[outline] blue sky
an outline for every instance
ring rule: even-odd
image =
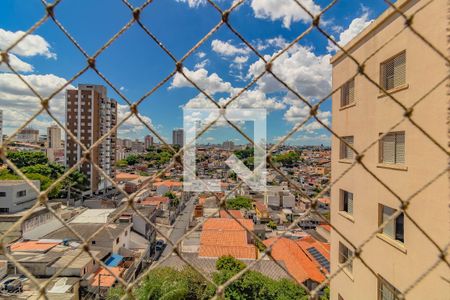
[[[235,94],[263,70],[262,62],[224,25],[198,48],[184,63],[186,74],[220,103]],[[136,23],[98,57],[97,67],[131,101],[137,100],[174,70],[175,64],[162,50]],[[47,95],[76,74],[85,64],[85,59],[79,51],[64,35],[52,20],[48,20],[11,52],[11,63],[42,95]],[[291,0],[248,0],[230,15],[230,23],[262,54],[269,57],[277,53],[310,25],[310,18]],[[220,15],[211,5],[202,0],[154,0],[142,13],[141,20],[179,60],[220,21]],[[131,19],[131,12],[123,2],[118,0],[64,0],[56,7],[55,16],[90,56],[105,43]],[[330,92],[331,68],[328,62],[335,51],[318,31],[314,30],[275,62],[273,71],[313,103]],[[198,108],[208,107],[208,101],[182,77],[177,74],[139,106],[140,114],[170,142],[172,129],[183,126],[183,107]],[[267,125],[268,141],[272,142],[284,135],[309,112],[306,107],[270,76],[266,75],[233,105],[240,108],[267,108],[269,112]],[[343,45],[365,27],[387,7],[384,1],[362,1],[342,0],[323,15],[322,26]],[[9,134],[21,125],[38,107],[37,99],[30,94],[23,85],[4,65],[0,65],[0,106],[4,115],[4,132]],[[1,0],[0,5],[0,49],[4,49],[46,13],[40,0]],[[329,134],[314,122],[310,122],[287,142],[293,144],[329,144]],[[214,143],[229,139],[244,142],[231,128],[217,128],[205,135],[202,141]],[[141,138],[149,132],[135,119],[131,119],[118,130],[121,137]],[[107,84],[90,69],[71,84],[75,86],[79,83]],[[52,110],[62,121],[64,113],[64,97],[61,93],[51,103]],[[319,116],[327,125],[331,123],[331,99],[322,104]],[[305,6],[316,12],[325,7],[330,1],[301,0]],[[43,114],[32,125],[42,130],[52,122]],[[109,96],[119,100],[121,117],[128,111],[123,100],[108,87]],[[232,0],[215,0],[223,10],[231,6]],[[143,1],[129,1],[135,6],[141,5]],[[251,126],[246,126],[244,130],[250,134]]]

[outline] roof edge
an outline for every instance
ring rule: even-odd
[[[386,20],[387,20],[398,12],[396,10],[390,6],[376,19],[368,26],[343,47],[342,48],[348,52],[352,51],[354,47],[356,47],[362,40],[362,39],[376,30],[384,24]],[[398,0],[393,4],[397,7],[400,11],[404,6],[415,0]],[[332,65],[340,59],[345,55],[343,51],[340,50],[329,60]]]

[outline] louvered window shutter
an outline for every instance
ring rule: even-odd
[[[382,157],[381,161],[382,163],[391,164],[395,163],[395,135],[396,134],[390,133],[383,137],[382,142],[382,147],[381,152],[382,150]]]
[[[400,164],[404,164],[405,162],[405,137],[404,133],[396,133],[395,138],[395,163]]]

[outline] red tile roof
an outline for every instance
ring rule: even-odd
[[[23,242],[19,242],[12,244],[10,248],[12,252],[13,251],[30,251],[41,252],[45,252],[56,246],[60,244],[59,242],[54,242],[34,241],[27,241]]]
[[[322,203],[324,204],[328,204],[328,206],[331,202],[330,198],[329,198],[323,197],[325,198],[318,198],[317,201]]]
[[[286,238],[281,238],[275,243],[276,238],[271,238],[264,241],[265,246],[269,246],[275,242],[272,248],[272,256],[277,260],[283,261],[290,274],[299,282],[304,282],[309,279],[319,283],[325,280],[325,276],[323,272],[327,272],[325,269],[321,268],[320,264],[312,257],[306,249],[312,247],[314,247],[328,259],[329,259],[329,245],[321,243],[308,236],[297,241]],[[324,250],[328,248],[328,251]]]
[[[322,224],[318,226],[324,229],[329,232],[331,232],[331,226],[327,224]]]
[[[243,219],[244,217],[241,211],[239,210],[228,210],[227,209],[228,213],[224,210],[221,210],[220,213],[220,218],[231,218],[230,214],[236,218],[237,219]]]
[[[252,231],[254,227],[254,224],[252,220],[248,219],[241,219],[238,221],[242,224],[239,224],[237,220],[226,218],[209,218],[203,225],[203,230],[244,230],[243,226],[249,230]]]
[[[174,187],[180,187],[184,184],[183,183],[178,181],[174,181],[166,180],[167,181],[155,182],[152,184],[157,187],[161,186]]]
[[[168,197],[160,196],[151,196],[153,197],[148,197],[141,201],[141,204],[144,206],[158,206],[162,203],[166,203],[170,202],[170,199]]]
[[[202,232],[200,238],[200,243],[199,256],[204,257],[219,257],[225,255],[231,255],[236,258],[241,259],[256,259],[258,251],[254,245],[248,243],[248,233],[236,220],[228,218],[212,218],[207,220],[203,226]],[[248,230],[253,230],[253,221],[246,219],[241,219],[239,220]]]
[[[116,182],[125,181],[129,181],[134,180],[140,177],[139,175],[135,174],[128,173],[122,172],[121,173],[117,173],[115,176],[115,180]]]
[[[120,277],[124,270],[124,268],[120,267],[109,267],[110,272],[104,268],[102,267],[96,272],[91,284],[92,286],[111,287],[113,286],[116,281],[116,277],[115,277],[110,273],[112,272],[115,276]]]

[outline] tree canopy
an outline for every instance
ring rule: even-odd
[[[238,209],[238,210],[243,208],[246,209],[252,209],[252,200],[248,198],[240,196],[227,200],[226,205],[228,209]]]
[[[64,166],[56,163],[49,163],[43,152],[22,152],[8,152],[7,155],[8,159],[15,163],[28,179],[33,180],[40,180],[40,187],[41,191],[48,189],[53,183],[56,180],[60,177],[67,171]],[[80,190],[86,190],[88,183],[88,179],[84,174],[74,170],[68,177],[58,184],[50,191],[49,196],[50,198],[59,197],[62,191],[70,187],[74,187]],[[5,180],[21,180],[22,178],[16,174],[10,169],[5,169],[0,171],[0,179]]]
[[[141,283],[133,292],[133,296],[138,299],[147,299],[151,300],[155,299],[173,299],[200,300],[212,298],[215,294],[215,287],[209,283],[196,271],[190,267],[186,267],[179,271],[166,267],[154,269]],[[293,281],[288,279],[275,280],[268,277],[259,272],[253,271],[248,271],[241,277],[226,288],[224,293],[225,299],[236,300],[253,299],[276,300],[307,299],[307,295],[304,289]],[[237,273],[247,267],[244,263],[230,256],[223,256],[216,261],[216,271],[213,275],[213,281],[218,285],[224,283]],[[123,288],[114,288],[109,291],[107,299],[112,300],[120,299],[124,292]]]

